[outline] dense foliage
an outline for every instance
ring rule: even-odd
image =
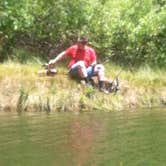
[[[0,60],[2,61],[7,58],[13,56],[12,52],[15,48],[22,47],[20,48],[47,54],[48,54],[53,47],[56,54],[74,42],[77,36],[84,35],[89,37],[92,45],[95,47],[100,57],[111,57],[113,61],[128,64],[142,64],[147,63],[159,66],[164,66],[166,63],[166,4],[165,0],[90,0],[60,0],[56,1],[48,0],[0,0]]]

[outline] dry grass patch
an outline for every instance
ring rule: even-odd
[[[165,71],[156,70],[156,72],[148,68],[140,69],[134,72],[128,70],[124,70],[121,72],[119,77],[120,81],[120,91],[116,94],[112,93],[108,95],[104,94],[100,92],[96,89],[85,87],[78,82],[70,78],[66,73],[66,69],[61,66],[59,67],[58,74],[53,77],[46,76],[40,77],[36,73],[41,69],[40,65],[32,64],[23,65],[15,63],[9,63],[1,64],[0,67],[0,110],[13,111],[13,110],[20,111],[44,111],[48,112],[52,111],[88,111],[92,110],[105,111],[121,110],[130,108],[145,107],[150,107],[157,106],[166,105],[166,78],[164,77]],[[114,79],[119,71],[122,70],[119,66],[110,65],[106,65],[106,73],[107,77]]]

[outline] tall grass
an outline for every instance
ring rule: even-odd
[[[166,106],[166,85],[165,70],[156,69],[154,70],[147,66],[141,67],[132,71],[123,68],[114,64],[109,63],[105,64],[106,68],[106,76],[111,79],[115,78],[121,69],[122,71],[119,76],[120,84],[120,89],[117,94],[112,93],[108,95],[104,94],[100,92],[96,89],[90,88],[85,87],[78,82],[72,79],[66,75],[66,69],[63,65],[58,66],[58,74],[53,77],[45,76],[41,77],[37,74],[38,70],[42,69],[39,63],[32,63],[22,64],[14,62],[9,61],[3,64],[0,64],[0,92],[1,90],[0,99],[0,108],[3,110],[17,110],[18,112],[27,111],[41,111],[45,112],[68,111],[89,111],[93,110],[104,111],[108,111],[129,109],[133,109],[141,107]]]
[[[24,89],[20,89],[20,93],[17,103],[16,107],[16,111],[20,113],[21,112],[26,110],[26,102],[28,98],[28,94],[25,90],[24,92]]]

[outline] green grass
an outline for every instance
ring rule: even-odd
[[[1,90],[0,98],[1,102],[0,105],[0,109],[7,111],[42,111],[51,112],[60,111],[90,111],[94,110],[103,111],[109,111],[129,109],[133,109],[141,107],[158,107],[166,105],[166,85],[165,70],[157,69],[153,70],[153,69],[147,66],[136,69],[132,71],[125,69],[120,66],[113,64],[106,64],[106,77],[113,79],[121,71],[119,76],[120,82],[120,91],[116,94],[111,94],[107,95],[100,92],[96,89],[84,87],[84,86],[68,77],[66,68],[62,66],[58,66],[58,73],[55,77],[41,76],[43,77],[38,76],[37,72],[42,69],[41,64],[39,63],[32,63],[22,64],[15,62],[8,61],[0,65],[0,92]]]

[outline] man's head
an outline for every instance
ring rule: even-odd
[[[80,37],[77,39],[77,43],[79,43],[85,45],[88,43],[88,38],[84,37]]]
[[[88,42],[88,38],[84,37],[79,37],[77,40],[77,44],[80,49],[83,49],[84,47]]]

